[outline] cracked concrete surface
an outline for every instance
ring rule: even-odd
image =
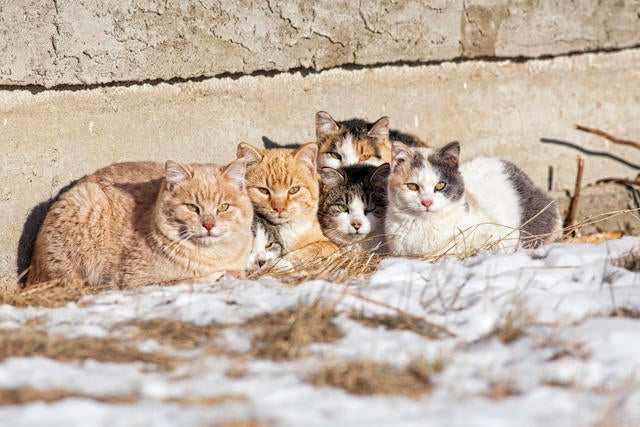
[[[0,71],[0,86],[33,85],[47,87],[193,78],[303,69],[315,71],[351,65],[367,66],[384,63],[431,63],[462,58],[493,56],[502,57],[533,57],[640,45],[640,1],[600,2],[541,2],[528,0],[404,1],[399,2],[334,0],[306,1],[225,1],[171,2],[155,0],[111,0],[96,2],[24,0],[0,3],[0,51],[3,61]]]

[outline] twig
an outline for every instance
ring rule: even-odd
[[[640,143],[634,141],[621,139],[607,133],[601,130],[584,126],[575,123],[574,127],[578,130],[596,135],[603,137],[616,144],[625,145],[633,147],[640,150]]]
[[[428,321],[422,317],[418,316],[406,311],[383,302],[379,301],[373,299],[357,293],[348,290],[344,292],[340,298],[340,300],[345,296],[351,296],[376,305],[396,311],[400,315],[419,321],[423,322],[429,326],[450,337],[455,337],[457,335],[442,326]]]
[[[640,186],[640,178],[635,180],[629,179],[620,178],[616,178],[610,177],[612,178],[602,178],[597,180],[595,184],[602,183],[614,183],[632,185],[636,186]]]
[[[567,227],[571,227],[575,224],[575,220],[582,183],[582,179],[584,166],[584,159],[578,155],[577,160],[577,171],[575,183],[574,190],[569,207],[569,211],[566,218],[564,226]]]

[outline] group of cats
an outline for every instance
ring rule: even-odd
[[[78,280],[89,285],[139,286],[156,283],[176,283],[215,279],[225,271],[254,271],[275,265],[293,269],[341,250],[348,256],[349,250],[366,250],[398,255],[424,255],[447,250],[454,241],[470,248],[497,241],[504,247],[534,247],[556,239],[561,228],[560,215],[552,200],[512,163],[492,158],[479,158],[460,164],[460,143],[452,142],[439,149],[431,148],[414,136],[389,129],[388,116],[371,123],[358,119],[336,122],[327,112],[316,113],[316,141],[294,149],[260,149],[246,143],[239,143],[236,160],[227,165],[136,162],[112,164],[82,179],[52,205],[37,236],[26,285],[55,279]]]

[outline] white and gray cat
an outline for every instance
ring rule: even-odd
[[[481,157],[459,164],[460,146],[458,142],[452,142],[437,150],[426,148],[413,148],[399,142],[393,142],[391,153],[391,171],[388,181],[388,204],[385,226],[390,251],[394,254],[421,255],[480,248],[491,242],[503,247],[535,247],[558,239],[561,226],[560,214],[552,199],[534,185],[528,176],[514,165],[501,159]]]
[[[252,250],[247,265],[247,270],[254,271],[268,269],[276,266],[286,268],[290,266],[282,258],[287,254],[287,250],[279,233],[278,228],[259,216],[255,214],[252,226],[253,240]]]
[[[386,186],[390,168],[388,162],[378,166],[373,166],[365,164],[346,166],[339,169],[324,167],[320,170],[321,180],[320,197],[318,211],[318,217],[323,232],[332,242],[341,247],[349,246],[365,250],[377,249],[384,240],[384,216],[387,203],[386,194]]]

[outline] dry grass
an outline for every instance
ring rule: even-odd
[[[388,364],[369,361],[355,361],[326,367],[309,378],[310,383],[319,386],[335,386],[343,388],[347,393],[362,395],[385,394],[396,394],[411,397],[417,397],[431,391],[433,374],[442,371],[444,364],[441,358],[431,363],[421,359],[416,359],[407,366],[404,370],[400,370]]]
[[[212,395],[188,395],[174,398],[166,399],[165,402],[170,403],[174,403],[187,406],[212,406],[230,402],[248,402],[249,400],[247,396],[236,394],[216,394]]]
[[[354,278],[368,275],[374,272],[384,256],[361,250],[342,250],[326,257],[319,257],[308,261],[297,267],[295,271],[286,270],[275,267],[249,277],[251,279],[255,279],[262,275],[269,275],[280,280],[281,282],[293,285],[316,279],[331,281],[338,283],[342,283]]]
[[[526,326],[531,322],[531,318],[526,311],[521,311],[517,312],[513,309],[508,311],[506,315],[503,318],[499,319],[493,333],[503,344],[509,344],[515,341],[524,335]]]
[[[514,381],[510,380],[505,380],[501,381],[495,381],[490,383],[490,387],[486,395],[491,399],[496,401],[500,401],[506,398],[511,396],[515,396],[521,394],[521,391],[515,387]]]
[[[160,370],[167,371],[173,369],[181,360],[165,355],[143,352],[133,346],[122,343],[118,339],[86,337],[69,338],[62,336],[50,335],[28,328],[24,328],[20,330],[0,330],[0,361],[10,357],[26,357],[41,356],[64,362],[92,359],[102,362],[112,362],[119,363],[140,362],[154,365]]]
[[[630,251],[614,260],[612,261],[613,265],[618,266],[633,272],[640,272],[640,248]]]
[[[70,302],[76,302],[86,295],[98,293],[101,289],[95,288],[91,288],[78,281],[66,282],[59,280],[46,281],[24,289],[11,290],[0,294],[0,303],[9,304],[19,307],[24,307],[31,306],[35,307],[52,308],[63,306]]]
[[[609,317],[624,317],[634,319],[640,319],[640,310],[635,309],[628,307],[619,307],[609,312]]]
[[[136,320],[119,324],[116,326],[133,326],[138,329],[131,335],[136,339],[152,339],[162,344],[168,345],[180,350],[188,350],[196,348],[219,336],[221,332],[227,326],[215,324],[201,325],[191,322],[161,318],[156,318],[148,321]]]
[[[367,315],[361,313],[351,313],[350,318],[368,327],[374,327],[383,326],[389,330],[407,330],[427,338],[434,339],[439,339],[443,337],[441,329],[434,327],[434,325],[420,318],[403,316],[399,314],[397,315]]]
[[[267,421],[259,419],[246,419],[244,420],[235,420],[223,421],[212,425],[212,427],[264,427],[270,424]]]
[[[249,371],[246,367],[242,366],[231,366],[225,370],[225,376],[229,378],[243,378],[248,376],[249,375]]]
[[[85,398],[107,403],[135,403],[138,399],[138,395],[100,395],[70,392],[62,389],[56,388],[44,390],[37,389],[27,386],[20,386],[20,387],[8,389],[0,389],[0,406],[15,405],[36,401],[50,402],[54,402],[69,398]]]
[[[337,326],[333,323],[333,319],[337,314],[333,306],[322,305],[317,301],[311,304],[304,303],[292,309],[286,309],[278,312],[261,314],[248,320],[246,325],[252,335],[251,339],[253,347],[253,352],[256,357],[277,360],[288,360],[303,357],[306,353],[306,349],[311,343],[316,342],[329,343],[342,337],[342,333]]]

